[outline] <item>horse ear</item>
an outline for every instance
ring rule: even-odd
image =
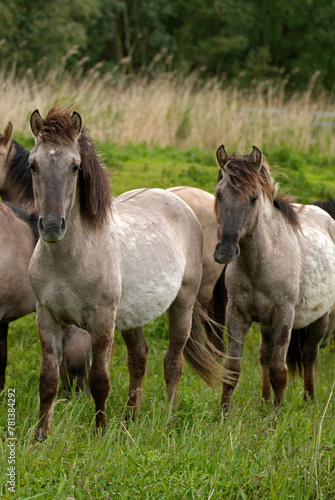
[[[262,153],[260,149],[255,146],[253,146],[253,150],[249,157],[249,161],[255,165],[258,170],[261,167],[262,163]]]
[[[229,160],[229,156],[226,151],[224,145],[221,145],[217,150],[216,154],[216,158],[218,165],[222,170],[228,161]]]
[[[74,111],[72,115],[71,120],[72,125],[75,129],[76,130],[78,135],[81,133],[82,127],[82,119],[80,115],[80,114],[75,111]]]
[[[5,146],[6,145],[10,142],[12,135],[13,130],[13,126],[11,122],[8,122],[8,123],[3,132],[2,137],[2,142]]]
[[[30,118],[30,123],[31,131],[36,138],[43,127],[43,120],[37,108],[32,114]]]

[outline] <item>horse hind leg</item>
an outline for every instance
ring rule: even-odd
[[[167,390],[167,396],[168,402],[172,402],[173,411],[177,409],[177,395],[178,387],[183,371],[184,360],[183,355],[184,348],[190,335],[192,323],[192,316],[195,299],[195,294],[192,302],[191,295],[186,289],[181,289],[178,294],[177,297],[171,305],[168,311],[169,333],[169,345],[164,360],[164,372]]]
[[[5,323],[0,323],[0,391],[4,390],[5,386],[5,375],[7,363],[7,346],[8,328],[8,324],[7,322]]]
[[[139,328],[130,329],[125,331],[121,331],[122,336],[126,344],[127,350],[127,363],[130,377],[128,399],[127,406],[132,409],[132,418],[135,419],[139,414],[142,395],[143,380],[145,374],[148,350],[148,346],[144,336],[142,328],[138,327]]]
[[[206,322],[205,324],[207,336],[210,341],[219,351],[224,352],[223,327],[226,320],[227,292],[225,282],[225,273],[226,267],[225,267],[214,287],[212,297],[209,303],[205,308],[208,312],[209,317],[215,321],[214,326],[210,325]]]
[[[329,313],[327,313],[306,328],[305,337],[302,348],[302,360],[304,371],[304,398],[305,400],[309,398],[314,399],[314,378],[315,366],[319,351],[319,343],[326,333],[328,326]]]

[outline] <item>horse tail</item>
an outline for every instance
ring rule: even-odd
[[[218,382],[223,382],[223,376],[224,370],[218,359],[224,355],[220,352],[208,338],[203,326],[205,324],[218,326],[205,312],[197,300],[194,306],[192,320],[192,326],[190,336],[184,348],[184,355],[186,360],[190,366],[207,384],[213,388],[217,388]]]
[[[301,378],[303,375],[302,348],[306,337],[306,328],[302,328],[300,329],[292,330],[291,337],[288,349],[286,361],[290,375],[294,376],[298,373]]]
[[[214,324],[206,322],[205,324],[207,336],[211,342],[219,351],[223,352],[225,347],[223,337],[223,330],[222,326],[225,325],[227,300],[227,292],[225,284],[225,279],[226,265],[215,285],[210,303],[208,307],[208,314],[211,319],[214,320]]]

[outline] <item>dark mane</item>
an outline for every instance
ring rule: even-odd
[[[31,174],[28,165],[28,160],[30,151],[21,146],[14,140],[12,140],[11,148],[15,149],[14,155],[7,170],[7,178],[9,185],[10,185],[17,190],[18,196],[20,203],[29,203],[34,200]]]
[[[81,157],[81,168],[79,176],[81,212],[84,215],[97,226],[102,226],[105,221],[107,214],[112,208],[113,202],[110,185],[110,176],[104,168],[96,152],[94,143],[86,133],[85,127],[79,139],[79,145]]]
[[[42,142],[51,142],[60,144],[64,143],[72,145],[79,150],[81,157],[81,167],[79,174],[80,203],[82,216],[86,218],[88,222],[96,227],[101,227],[105,221],[108,213],[112,207],[112,197],[109,179],[109,175],[103,166],[96,151],[94,143],[87,133],[84,126],[78,141],[77,133],[72,124],[71,120],[73,105],[61,110],[58,106],[54,106],[48,113],[46,117],[43,121],[43,127],[40,133]]]
[[[262,192],[263,196],[268,197],[271,201],[274,207],[280,211],[285,219],[296,231],[300,229],[300,222],[299,217],[295,209],[292,205],[294,199],[285,193],[278,193],[278,184],[275,183],[270,173],[270,168],[265,159],[263,158],[261,167],[258,169],[247,157],[233,156],[227,162],[224,167],[224,173],[228,175],[229,182],[232,187],[238,196],[249,201],[254,195],[256,190]],[[217,213],[217,208],[215,205],[215,213]],[[218,183],[220,179],[220,174],[219,172]]]
[[[29,212],[23,209],[16,206],[9,202],[0,202],[7,206],[22,220],[30,226],[34,235],[35,239],[36,244],[39,238],[38,223],[38,216],[36,212],[29,213]]]
[[[326,211],[334,220],[335,218],[335,200],[333,199],[329,199],[331,200],[323,201],[316,201],[311,204],[319,207]]]

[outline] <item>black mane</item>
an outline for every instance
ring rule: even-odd
[[[326,211],[334,220],[335,218],[335,199],[331,199],[327,201],[316,201],[311,204],[319,207]]]
[[[10,184],[18,190],[18,196],[21,203],[31,203],[34,199],[33,193],[32,178],[30,170],[28,167],[28,160],[30,153],[30,151],[21,146],[14,140],[12,140],[12,146],[10,146],[15,148],[15,152],[10,165],[8,169],[7,178]]]

